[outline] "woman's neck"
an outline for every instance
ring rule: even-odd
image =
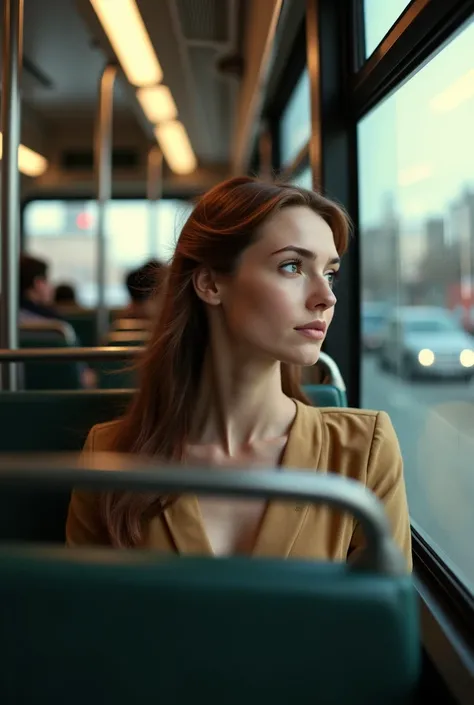
[[[214,445],[219,447],[226,456],[233,457],[243,449],[261,441],[280,438],[288,433],[296,412],[295,403],[282,392],[280,363],[273,361],[247,361],[235,351],[225,350],[225,345],[220,347],[220,355],[215,354],[211,345],[205,360],[198,397],[195,417],[190,442],[196,444]]]

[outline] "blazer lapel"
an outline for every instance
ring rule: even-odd
[[[270,501],[264,515],[253,553],[254,556],[278,557],[285,558],[290,554],[297,537],[303,526],[309,508],[308,504],[291,502]],[[283,455],[281,472],[292,472],[317,470],[321,453],[322,441],[322,430],[321,415],[314,408],[310,408],[300,402],[296,402],[297,406],[297,413],[288,437],[288,441]]]
[[[208,539],[205,529],[197,497],[193,495],[185,495],[179,497],[175,502],[164,511],[164,518],[172,538],[179,554],[185,554],[214,555],[213,550]]]

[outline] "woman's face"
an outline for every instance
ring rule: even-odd
[[[240,349],[262,353],[266,357],[300,365],[313,365],[318,360],[322,344],[334,313],[335,298],[333,288],[340,264],[331,229],[323,219],[306,206],[292,206],[277,212],[262,226],[255,242],[244,251],[232,276],[220,277],[216,280],[226,325],[234,344]]]

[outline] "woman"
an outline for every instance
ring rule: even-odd
[[[411,565],[410,530],[400,452],[392,425],[386,413],[351,409],[317,409],[310,406],[299,385],[299,369],[316,363],[337,303],[333,290],[349,235],[348,219],[337,205],[313,192],[291,186],[262,183],[244,176],[220,184],[202,197],[183,228],[176,247],[159,316],[143,365],[138,393],[125,418],[93,427],[86,442],[86,450],[140,453],[189,464],[241,465],[244,473],[259,465],[295,470],[332,471],[365,483],[385,504],[395,539]],[[169,498],[129,493],[94,494],[74,492],[67,522],[68,545],[101,544],[123,547],[151,547],[162,551],[223,555],[237,553],[286,557],[348,560],[363,544],[362,532],[352,518],[322,507],[189,497]]]

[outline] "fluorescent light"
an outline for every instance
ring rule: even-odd
[[[168,87],[163,85],[147,88],[142,88],[137,91],[137,97],[144,111],[146,116],[151,123],[155,125],[160,122],[171,120],[177,118],[177,109],[171,93]]]
[[[178,120],[175,120],[158,124],[155,129],[155,134],[165,158],[170,168],[177,174],[187,174],[192,172],[196,168],[197,162],[184,126]]]
[[[435,98],[431,100],[430,105],[433,111],[438,112],[447,112],[456,108],[465,101],[474,96],[474,68],[469,71],[454,82],[445,90],[438,94]]]
[[[27,147],[21,144],[20,145],[18,151],[18,167],[21,172],[31,177],[36,177],[42,175],[47,168],[49,162],[41,155]],[[0,159],[2,158],[3,150],[3,136],[0,132]]]
[[[33,177],[40,176],[46,170],[48,163],[44,157],[25,146],[20,143],[18,154],[19,169],[22,173]]]
[[[119,61],[130,83],[136,86],[152,85],[161,81],[163,76],[161,67],[159,63],[135,0],[90,0]]]

